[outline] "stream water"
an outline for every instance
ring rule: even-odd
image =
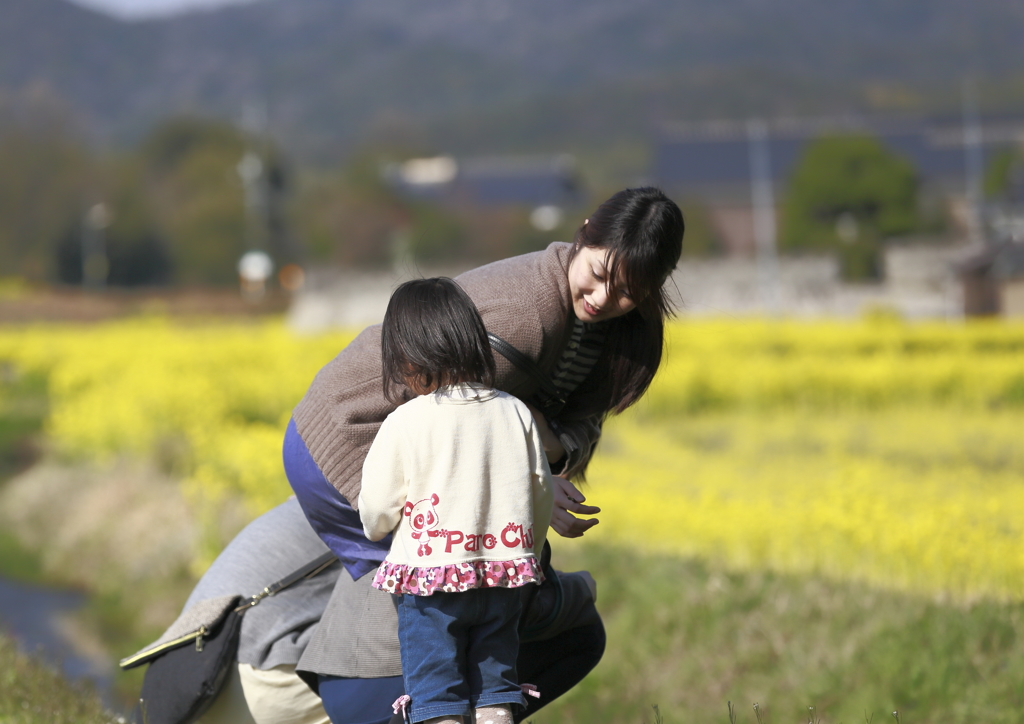
[[[22,583],[0,577],[0,627],[15,640],[22,650],[38,657],[61,670],[65,677],[73,681],[88,681],[94,685],[108,707],[113,708],[112,683],[113,663],[86,649],[74,634],[74,626],[69,623],[73,614],[85,604],[86,597],[78,592]]]

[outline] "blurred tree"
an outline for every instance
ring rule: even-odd
[[[409,225],[410,211],[380,179],[376,161],[372,157],[365,156],[357,159],[345,170],[331,173],[309,174],[302,180],[292,206],[292,223],[309,258],[314,262],[338,264],[344,266],[386,266],[392,262],[396,243]]]
[[[250,245],[262,246],[280,263],[292,262],[298,254],[290,240],[284,207],[288,188],[288,175],[282,156],[268,143],[247,137],[235,127],[220,122],[198,119],[182,118],[168,121],[157,128],[140,147],[140,159],[146,178],[146,185],[173,261],[175,280],[188,284],[233,284],[237,279],[237,261]],[[253,216],[248,218],[244,188],[238,169],[243,156],[254,147],[260,163],[257,185],[258,197]]]
[[[855,240],[840,245],[837,250],[841,278],[847,281],[878,281],[884,278],[885,273],[884,262],[884,249],[878,238],[872,236]]]
[[[683,258],[703,258],[722,255],[725,249],[711,222],[711,218],[706,206],[696,201],[690,200],[684,200],[681,205],[684,218],[685,228],[683,244]]]
[[[101,173],[105,181],[102,196],[110,217],[110,224],[102,231],[109,269],[106,281],[110,286],[131,286],[165,284],[172,278],[172,261],[156,217],[145,191],[142,170],[136,158],[129,157],[108,162]],[[85,219],[79,217],[69,227],[57,245],[55,259],[58,280],[67,284],[81,284],[83,279],[82,249]]]
[[[487,222],[489,240],[485,245],[474,238],[473,248],[480,251],[489,260],[542,250],[553,241],[573,241],[577,226],[582,220],[582,212],[576,210],[564,211],[553,229],[538,229],[531,220],[531,209],[516,209],[510,213],[498,214],[490,214]],[[500,234],[505,226],[505,240]]]
[[[51,274],[53,250],[62,233],[79,218],[85,207],[94,173],[94,162],[83,146],[61,133],[41,132],[22,127],[7,126],[0,129],[0,271],[0,276],[18,275],[34,281],[44,281]]]
[[[1019,148],[1008,148],[996,154],[987,165],[983,185],[984,194],[987,198],[996,199],[1011,197],[1018,201],[1024,201],[1024,155]]]
[[[919,228],[918,199],[918,179],[911,165],[884,147],[877,139],[865,135],[823,137],[809,144],[792,176],[784,204],[780,247],[791,250],[839,250],[842,276],[851,280],[879,278],[882,274],[881,243],[886,237],[907,233]]]
[[[918,223],[917,206],[918,179],[910,164],[891,152],[875,139],[867,136],[837,136],[820,138],[809,145],[793,174],[786,197],[781,239],[783,248],[830,248],[841,239],[836,223],[842,218],[852,218],[858,226],[858,233],[872,233],[885,237],[913,231]]]
[[[161,226],[165,231],[176,272],[175,280],[190,284],[232,284],[237,279],[236,264],[245,249],[246,222],[243,189],[235,169],[245,150],[245,140],[239,131],[224,124],[194,119],[176,119],[159,126],[141,146],[141,160],[146,171],[148,185]]]
[[[407,250],[416,261],[446,261],[466,256],[468,251],[466,229],[457,214],[438,204],[420,202],[409,204],[410,222]]]
[[[381,175],[382,155],[379,151],[366,151],[353,159],[346,168],[336,173],[311,175],[304,179],[293,207],[293,222],[312,260],[348,266],[384,266],[404,258],[420,261],[443,261],[464,256],[468,251],[469,237],[462,214],[441,204],[405,198],[393,189]]]
[[[240,159],[245,147],[244,138],[239,130],[232,126],[219,122],[193,118],[176,118],[162,123],[142,143],[140,151],[150,171],[158,175],[172,173],[183,161],[193,154],[210,148],[228,150]]]
[[[136,158],[129,158],[116,163],[111,172],[111,190],[108,196],[112,210],[112,221],[106,233],[110,268],[108,280],[111,285],[124,286],[163,284],[173,279],[173,262],[164,233],[160,226],[151,200],[145,192],[144,171]]]
[[[528,211],[520,211],[513,228],[509,230],[512,243],[505,243],[497,249],[498,257],[539,250],[556,240],[572,242],[590,207],[565,210],[559,224],[550,231],[537,230],[530,222]],[[724,248],[713,227],[707,208],[700,201],[684,200],[681,204],[685,222],[685,233],[683,245],[683,258],[702,258],[716,256],[724,253]],[[473,249],[478,247],[474,239]]]

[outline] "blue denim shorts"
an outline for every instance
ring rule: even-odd
[[[398,607],[399,634],[405,691],[411,698],[410,718],[414,723],[441,716],[468,716],[475,708],[502,704],[527,705],[517,681],[516,667],[519,645],[517,627],[521,611],[521,596],[515,588],[481,588],[457,593],[438,592],[430,596],[403,595]]]

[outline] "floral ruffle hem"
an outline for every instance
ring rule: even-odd
[[[390,593],[428,596],[438,592],[462,592],[476,588],[494,587],[513,588],[544,581],[544,575],[540,561],[533,557],[498,561],[472,561],[434,567],[418,567],[384,561],[379,567],[372,582],[374,587]]]

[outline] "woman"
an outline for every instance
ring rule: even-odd
[[[495,387],[536,405],[533,409],[555,479],[555,509],[550,526],[563,537],[580,537],[599,521],[575,517],[599,513],[567,478],[582,476],[599,438],[605,415],[627,409],[646,391],[661,361],[664,319],[670,311],[663,287],[680,256],[684,225],[679,208],[658,189],[642,188],[621,191],[602,204],[580,227],[572,244],[552,243],[546,250],[490,264],[455,279],[474,301],[488,330],[516,348],[554,384],[555,394],[539,395],[541,382],[498,354]],[[337,554],[343,566],[327,608],[296,669],[319,693],[334,724],[360,724],[390,719],[390,703],[403,693],[394,607],[390,596],[370,587],[370,575],[388,551],[390,537],[374,544],[363,538],[358,513],[352,506],[361,491],[361,465],[383,419],[396,407],[382,395],[379,325],[367,329],[320,371],[294,412],[284,443],[285,468],[297,498],[313,530]],[[549,621],[537,621],[546,610],[544,600],[528,602],[518,668],[522,680],[536,684],[543,698],[533,699],[523,718],[574,686],[600,660],[605,637],[586,576],[562,576],[565,603]]]
[[[370,573],[385,556],[390,540],[374,544],[364,539],[358,513],[347,503],[358,499],[361,463],[381,421],[394,408],[382,398],[379,327],[370,327],[319,373],[287,429],[284,454],[286,469],[297,496],[252,522],[222,553],[197,585],[186,605],[225,594],[250,595],[320,556],[328,545],[343,561],[313,578],[265,600],[243,617],[237,670],[202,722],[217,724],[325,724],[329,712],[336,724],[383,722],[391,717],[390,703],[402,692],[396,614],[389,596],[369,587]],[[663,321],[669,310],[663,287],[681,252],[683,220],[678,208],[657,189],[643,188],[620,192],[601,205],[579,229],[573,244],[554,243],[548,249],[472,270],[456,279],[474,300],[489,330],[522,351],[559,388],[553,399],[537,400],[538,382],[497,354],[497,387],[545,408],[535,413],[556,482],[552,529],[564,537],[580,537],[596,524],[598,508],[584,505],[584,496],[566,479],[582,475],[599,437],[605,414],[624,410],[644,393],[661,361]],[[527,603],[517,668],[521,679],[537,685],[541,694],[524,716],[569,690],[599,662],[604,646],[604,631],[594,605],[595,585],[587,572],[559,575],[560,589],[543,588]],[[303,680],[320,690],[322,701]]]

